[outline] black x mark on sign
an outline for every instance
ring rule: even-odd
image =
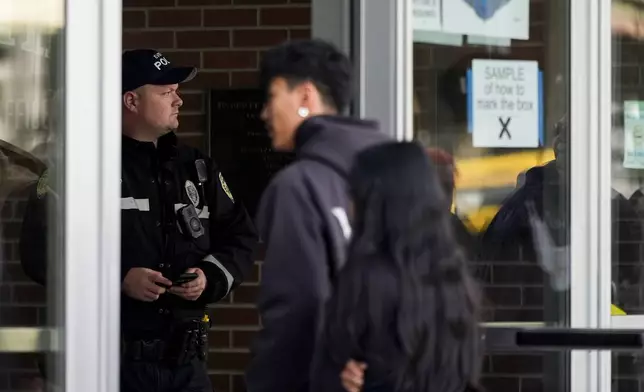
[[[510,133],[508,129],[508,126],[511,120],[511,116],[510,118],[509,116],[505,122],[500,116],[498,119],[502,127],[501,131],[498,137],[500,139],[502,139],[504,134],[507,134],[507,138],[511,140],[512,138]]]

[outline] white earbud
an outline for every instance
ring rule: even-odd
[[[298,110],[298,115],[303,118],[305,118],[309,116],[309,109],[305,107],[300,107]]]

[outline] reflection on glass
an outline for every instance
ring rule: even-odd
[[[0,384],[1,390],[41,390],[46,383],[61,386],[61,363],[56,345],[62,321],[61,273],[62,265],[62,231],[58,215],[63,201],[52,195],[54,190],[59,192],[62,181],[56,169],[60,164],[63,131],[62,114],[62,40],[64,0],[7,0],[2,2],[0,17],[0,207],[1,211],[0,284],[0,371],[3,375]]]
[[[612,41],[613,86],[612,95],[613,115],[611,135],[612,160],[611,164],[612,200],[612,257],[611,280],[613,291],[614,315],[638,315],[644,313],[644,272],[644,254],[642,246],[644,241],[644,90],[640,74],[644,59],[640,56],[644,34],[644,1],[613,0],[611,17],[613,34]],[[616,392],[638,392],[642,390],[641,376],[644,371],[644,361],[641,355],[617,353],[612,356],[612,390]]]
[[[429,147],[439,149],[454,157],[457,173],[455,179],[454,212],[478,240],[476,267],[488,291],[490,304],[489,321],[544,321],[565,323],[558,310],[550,315],[544,299],[545,291],[553,291],[559,297],[568,290],[568,218],[569,214],[567,93],[568,87],[568,44],[560,38],[568,33],[566,14],[544,12],[556,6],[539,1],[532,1],[529,40],[511,40],[511,46],[489,46],[471,45],[463,38],[460,47],[420,42],[414,44],[414,69],[415,137]],[[550,39],[545,31],[556,31],[557,39]],[[482,63],[478,68],[472,65]]]
[[[454,162],[453,201],[454,227],[485,292],[485,321],[537,325],[568,325],[570,252],[569,247],[570,232],[569,107],[569,2],[558,0],[534,0],[486,2],[471,0],[439,9],[441,2],[414,1],[414,49],[414,136],[435,155],[439,150],[442,162]],[[564,391],[568,389],[568,354],[510,355],[489,352],[484,380],[489,390],[518,391]],[[458,17],[444,16],[458,10]]]
[[[640,39],[644,38],[644,10],[642,6],[644,3],[640,0],[612,0],[612,9],[611,22],[613,33],[620,36],[633,38],[634,39]]]

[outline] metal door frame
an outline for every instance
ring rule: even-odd
[[[378,121],[382,131],[400,140],[412,138],[413,134],[413,116],[408,114],[413,113],[412,94],[413,87],[412,58],[413,45],[411,23],[405,23],[411,19],[411,1],[373,0],[352,0],[354,40],[352,40],[354,55],[357,65],[357,74],[358,82],[356,98],[357,108],[355,115],[362,118],[374,119]]]
[[[570,21],[570,49],[570,106],[571,200],[571,223],[571,262],[570,319],[572,328],[598,328],[604,326],[601,318],[603,309],[610,312],[610,285],[601,288],[600,277],[604,272],[606,251],[610,260],[610,237],[608,250],[601,238],[607,234],[601,227],[607,215],[600,210],[600,202],[608,197],[610,214],[610,192],[601,192],[599,174],[602,165],[599,154],[600,138],[600,121],[592,116],[599,115],[602,103],[600,99],[599,34],[599,1],[571,0]],[[610,365],[610,352],[586,351],[571,352],[571,362],[575,364],[571,369],[571,390],[603,391],[607,357]]]
[[[65,318],[64,325],[65,390],[70,391],[115,391],[119,389],[120,321],[120,191],[121,163],[121,104],[120,99],[122,19],[122,2],[106,0],[66,0],[65,51],[65,103],[64,242],[65,246],[64,307]]]

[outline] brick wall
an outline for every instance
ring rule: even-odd
[[[208,89],[256,87],[258,62],[262,51],[285,40],[310,37],[310,0],[123,0],[123,48],[150,47],[160,50],[175,63],[198,66],[201,70],[197,77],[182,88],[184,104],[179,133],[184,142],[207,151],[205,103],[205,93]]]
[[[205,93],[210,89],[219,89],[257,87],[257,68],[262,51],[286,40],[310,37],[311,8],[309,0],[123,0],[123,48],[150,47],[160,50],[174,62],[198,66],[200,71],[197,77],[182,88],[184,101],[178,134],[184,142],[207,151],[206,120]],[[211,346],[209,369],[215,390],[219,392],[234,391],[244,391],[243,372],[249,359],[249,345],[258,329],[259,318],[254,306],[256,299],[261,268],[256,264],[252,277],[223,302],[212,309],[213,329],[210,334]]]

